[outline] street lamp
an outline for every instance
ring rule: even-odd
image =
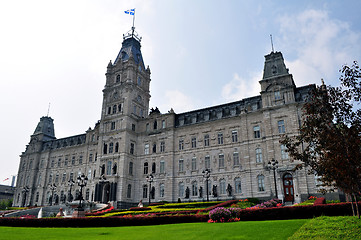
[[[208,184],[209,186],[208,182],[210,177],[210,169],[206,168],[208,169],[206,169],[202,171],[203,175],[203,176],[206,180],[206,189],[207,199],[207,203],[209,200],[209,191],[208,186],[209,188]]]
[[[73,179],[71,179],[68,181],[68,185],[70,186],[69,190],[68,199],[69,202],[72,202],[72,198],[71,191],[72,187],[75,183]]]
[[[274,180],[275,188],[275,192],[276,198],[278,198],[277,187],[276,181],[276,177],[275,172],[278,167],[278,161],[274,159],[272,159],[272,160],[268,162],[268,168],[271,170],[273,170]]]
[[[50,206],[52,206],[53,199],[54,193],[55,189],[56,191],[56,187],[55,183],[53,183],[49,185],[49,187],[51,191],[52,195],[51,193],[51,197]]]
[[[80,174],[82,175],[78,176],[77,181],[79,187],[80,185],[80,191],[79,202],[78,211],[82,211],[83,209],[82,210],[81,200],[83,199],[82,192],[83,186],[84,188],[87,184],[88,179],[84,174]]]
[[[151,202],[151,184],[153,181],[153,176],[154,175],[150,174],[148,175],[147,175],[146,179],[149,183],[149,206]]]

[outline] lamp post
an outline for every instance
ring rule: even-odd
[[[83,211],[81,203],[83,196],[82,197],[82,192],[83,186],[84,188],[87,184],[88,179],[84,174],[80,174],[82,175],[78,176],[77,180],[78,184],[79,187],[80,185],[80,191],[79,202],[78,211]]]
[[[55,189],[56,191],[56,187],[55,183],[53,183],[49,185],[49,187],[51,191],[51,197],[50,206],[52,206],[54,194]]]
[[[68,184],[70,188],[69,187],[68,201],[71,202],[72,202],[72,197],[71,193],[72,187],[75,183],[73,179],[70,179],[68,182]]]
[[[146,179],[149,183],[149,206],[151,202],[151,184],[153,181],[153,176],[154,175],[150,174],[148,175],[147,175]]]
[[[274,180],[275,188],[275,192],[276,198],[278,198],[277,187],[276,181],[276,177],[275,172],[278,167],[278,161],[274,159],[272,159],[272,160],[268,162],[268,168],[271,170],[273,170]]]
[[[207,188],[209,188],[208,184],[209,186],[208,182],[210,177],[210,169],[206,168],[208,169],[206,169],[202,171],[203,175],[203,176],[206,180],[206,188],[207,202],[209,201],[209,189]]]

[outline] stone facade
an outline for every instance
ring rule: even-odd
[[[275,172],[278,196],[285,201],[300,201],[317,192],[315,176],[307,174],[306,170],[293,170],[298,162],[291,162],[279,140],[282,134],[296,135],[302,116],[301,108],[314,85],[296,87],[292,77],[285,65],[281,52],[272,52],[266,56],[263,79],[259,81],[261,88],[260,95],[234,102],[179,114],[175,113],[172,109],[167,113],[161,114],[158,109],[152,109],[149,113],[150,85],[150,69],[145,67],[140,49],[140,39],[133,34],[124,37],[122,47],[115,61],[108,64],[103,99],[101,118],[94,128],[81,135],[59,139],[55,138],[53,119],[49,117],[42,117],[25,151],[21,156],[14,202],[14,206],[58,204],[76,198],[79,193],[76,178],[83,173],[89,178],[88,183],[83,192],[84,199],[89,201],[108,202],[119,208],[135,205],[140,199],[147,203],[150,193],[152,202],[163,201],[201,201],[207,199],[206,182],[203,171],[209,168],[208,195],[209,200],[218,200],[255,197],[262,199],[268,199],[276,196],[273,171],[268,168],[268,162],[274,159],[278,161],[278,167]],[[146,180],[151,173],[153,182]],[[70,178],[76,183],[71,186]]]

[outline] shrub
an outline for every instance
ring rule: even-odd
[[[133,211],[144,211],[151,210],[151,208],[147,207],[132,207],[128,210]]]
[[[214,222],[225,222],[230,221],[228,220],[232,218],[232,214],[230,210],[223,207],[217,207],[209,212],[209,218]]]

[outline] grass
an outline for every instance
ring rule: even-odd
[[[322,216],[311,220],[301,227],[290,239],[352,239],[361,239],[361,220],[356,217],[347,217],[343,216],[337,217],[332,217]]]
[[[89,240],[94,239],[145,239],[149,240],[156,239],[183,240],[192,239],[203,240],[213,239],[211,240],[224,239],[275,239],[279,240],[286,239],[291,236],[305,223],[310,220],[302,219],[296,220],[264,221],[233,222],[227,223],[190,223],[162,225],[146,226],[124,227],[100,228],[39,228],[7,227],[0,227],[0,239],[85,239]]]

